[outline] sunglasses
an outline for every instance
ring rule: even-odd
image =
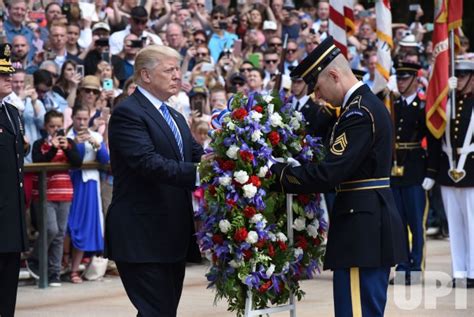
[[[223,20],[227,18],[224,16],[213,16],[212,19],[217,20]]]
[[[143,25],[147,24],[148,20],[147,19],[145,20],[134,18],[133,17],[133,21],[137,24],[143,24]]]
[[[88,94],[92,93],[97,95],[101,92],[99,91],[94,89],[84,88],[83,91],[87,94]]]
[[[279,61],[277,60],[265,60],[266,65],[267,64],[271,64],[269,63],[274,64],[275,64]]]
[[[287,53],[294,54],[296,51],[296,49],[289,49],[288,48]]]
[[[241,68],[240,67],[239,72],[243,73],[245,72],[249,72],[253,69],[251,68]]]
[[[198,57],[206,57],[209,55],[206,53],[196,53],[195,56]]]
[[[194,42],[198,44],[204,44],[206,41],[202,39],[194,39]]]
[[[281,47],[282,45],[282,43],[270,43],[269,46],[274,47]]]
[[[244,86],[245,84],[245,82],[241,81],[237,81],[233,82],[233,85],[238,86]]]

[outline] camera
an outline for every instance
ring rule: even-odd
[[[107,38],[100,38],[95,41],[95,46],[102,47],[110,46],[109,45],[109,39]]]
[[[63,128],[59,128],[61,129],[56,130],[56,136],[65,136],[65,130]]]
[[[131,44],[130,47],[135,48],[142,48],[143,46],[144,41],[142,40],[131,40]]]
[[[203,108],[204,104],[202,100],[195,100],[192,104],[192,109],[198,111],[201,116],[203,112]]]

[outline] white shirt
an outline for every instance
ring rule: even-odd
[[[120,53],[123,48],[123,44],[125,37],[131,33],[130,28],[130,24],[123,30],[118,32],[114,32],[109,38],[110,52],[112,55],[116,55]],[[160,37],[155,34],[145,31],[143,32],[139,38],[143,37],[147,37],[147,41],[145,46],[152,44],[157,44],[162,45],[163,43]]]
[[[303,107],[307,102],[310,97],[309,95],[304,95],[302,98],[298,99],[295,97],[293,100],[293,105],[292,103],[293,108],[297,111],[301,111],[301,110]],[[296,106],[299,101],[299,104],[297,109]]]
[[[364,84],[363,82],[359,81],[351,87],[346,93],[344,97],[342,108],[345,108],[347,106],[346,104],[349,99],[351,96],[355,91],[356,90]]]
[[[415,92],[415,93],[407,97],[402,96],[402,100],[405,100],[407,105],[409,105],[413,102],[417,95],[417,92]]]

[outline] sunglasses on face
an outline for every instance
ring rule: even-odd
[[[239,72],[243,73],[245,72],[249,72],[253,69],[251,68],[241,68],[240,67]]]
[[[200,52],[196,53],[196,57],[206,57],[209,55],[206,53],[198,53]]]
[[[204,44],[206,41],[202,39],[195,39],[194,42],[198,44]]]
[[[279,61],[277,60],[265,60],[266,65],[267,64],[271,64],[269,63],[274,64],[275,64]]]
[[[270,43],[269,46],[274,47],[281,47],[282,45],[282,43]]]
[[[288,48],[287,53],[292,54],[294,54],[296,51],[296,49],[289,49]]]
[[[212,19],[217,20],[223,20],[227,18],[223,16],[222,16],[213,16]]]
[[[84,93],[88,94],[92,93],[96,95],[97,95],[101,92],[100,91],[93,89],[85,88],[83,89]]]

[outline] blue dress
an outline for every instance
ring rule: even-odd
[[[73,246],[78,250],[90,252],[98,252],[103,251],[104,247],[103,230],[104,223],[103,218],[100,194],[100,183],[99,172],[96,170],[75,170],[71,172],[71,178],[74,189],[74,196],[71,205],[68,223],[68,230]],[[89,142],[76,144],[83,159],[83,163],[95,161],[105,164],[109,162],[109,155],[105,144],[101,141],[101,148],[95,152]],[[97,139],[102,140],[102,136],[94,131],[90,133]]]

